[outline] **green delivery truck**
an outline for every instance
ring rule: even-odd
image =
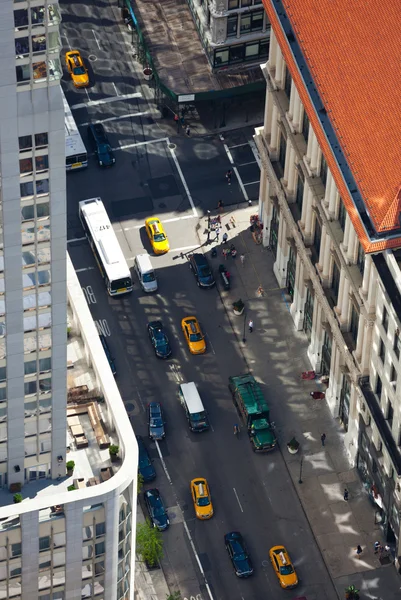
[[[264,398],[260,385],[250,373],[243,375],[229,377],[229,388],[232,394],[233,401],[242,420],[247,429],[248,434],[252,447],[255,452],[268,452],[274,449],[278,443],[270,419],[270,410]]]

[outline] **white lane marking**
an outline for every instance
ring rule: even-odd
[[[224,147],[234,172],[236,176],[242,192],[246,201],[249,201],[249,198],[241,178],[239,174],[238,170],[234,165],[234,161],[232,156],[230,150],[226,144],[224,144]],[[247,145],[245,144],[240,144],[240,146]]]
[[[125,145],[114,148],[113,147],[113,151],[128,149],[134,147],[151,144],[156,143],[158,143],[168,141],[168,138],[160,138],[158,139],[141,142],[130,144]]]
[[[172,481],[169,474],[163,457],[157,440],[155,440],[155,444],[158,452],[161,463],[167,478],[170,484],[171,485],[172,485]]]
[[[78,103],[69,107],[73,110],[84,108],[91,106],[96,106],[117,101],[143,97],[141,93],[130,93],[132,94],[127,94],[114,97],[103,98],[103,99],[89,101],[88,103]]]
[[[85,88],[86,95],[88,99],[88,102],[90,102],[90,98],[88,90]]]
[[[258,183],[260,183],[260,180],[255,181],[246,183],[244,183],[244,186],[252,185]]]
[[[197,218],[198,214],[195,206],[190,192],[188,186],[186,182],[180,166],[174,150],[174,149],[170,147],[170,144],[168,144],[168,148],[170,152],[175,164],[186,193],[193,212],[193,215]]]
[[[163,219],[163,224],[166,223],[176,222],[177,221],[195,218],[198,218],[194,216],[196,215],[187,215],[185,216],[168,219]],[[122,228],[123,231],[129,231],[133,230],[140,229],[145,226],[143,225],[145,224],[139,224],[141,225],[137,225],[125,228]]]
[[[71,50],[71,46],[68,38],[67,35],[63,34],[61,37],[65,39],[69,48],[70,52]]]
[[[96,124],[98,123],[103,124],[103,123],[115,121],[134,117],[140,117],[149,114],[149,111],[143,111],[145,112],[129,113],[125,115],[110,117],[102,120],[98,120],[80,124],[78,124],[78,127],[86,127],[92,123]]]
[[[75,272],[78,273],[86,271],[92,270],[94,269],[93,265],[92,267],[88,267],[79,269],[76,269]]]
[[[241,511],[242,513],[244,512],[238,496],[237,492],[235,488],[233,488],[235,495]]]
[[[194,248],[198,248],[199,246],[199,244],[195,245],[192,245],[184,247],[170,249],[170,252],[180,252],[193,249]]]
[[[187,536],[193,552],[199,568],[202,575],[203,575],[205,583],[206,588],[208,592],[210,600],[214,600],[204,571],[199,557],[195,548],[195,546],[185,520],[184,519],[183,523]]]
[[[233,149],[239,147],[245,146],[248,145],[248,142],[243,143],[232,146],[228,147],[231,149]]]
[[[261,162],[259,152],[255,143],[254,140],[249,140],[249,145],[254,155],[256,161],[260,169],[261,169]]]
[[[101,49],[100,43],[99,40],[96,35],[95,31],[92,28],[91,32],[92,31],[94,38],[99,49]]]
[[[210,340],[209,336],[207,336],[208,341],[208,345],[209,345],[214,355],[215,354],[216,354],[214,350],[214,348]]]
[[[112,84],[114,88],[115,92],[117,96],[120,96],[120,94],[114,82],[112,82]]]
[[[82,241],[87,239],[86,236],[82,236],[84,237],[76,238],[68,239],[67,241],[67,245],[69,243],[75,242]]]
[[[252,161],[244,163],[238,163],[239,168],[240,167],[245,166],[252,164],[255,164],[256,160]]]
[[[142,408],[145,413],[145,406],[144,404],[138,388],[136,388],[137,394],[138,397]]]

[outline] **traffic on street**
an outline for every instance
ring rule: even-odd
[[[242,403],[233,401],[240,378],[249,371],[221,299],[221,282],[218,267],[223,260],[221,238],[217,244],[216,231],[211,232],[211,245],[203,246],[199,233],[207,223],[207,210],[215,216],[227,208],[258,199],[259,168],[249,127],[226,135],[224,141],[216,135],[202,137],[179,135],[170,138],[159,124],[150,89],[137,73],[128,36],[116,3],[62,3],[64,56],[77,48],[90,82],[82,74],[73,76],[74,65],[65,68],[63,89],[88,152],[88,167],[68,174],[67,236],[69,253],[93,317],[139,443],[144,482],[139,501],[163,537],[164,551],[162,564],[168,583],[180,589],[183,598],[257,600],[299,597],[335,599],[335,592],[268,420],[268,396],[258,417],[250,417],[249,430],[240,415]],[[80,201],[101,198],[123,258],[104,243],[102,259],[80,214]],[[127,265],[128,273],[102,278],[102,261]],[[263,379],[263,373],[254,372],[255,379]],[[229,182],[225,175],[230,168],[233,172]],[[100,164],[103,151],[107,165]],[[217,257],[210,256],[214,246]]]

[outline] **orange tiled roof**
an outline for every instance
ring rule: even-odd
[[[393,0],[353,0],[350,4],[332,0],[283,0],[285,9],[338,139],[377,232],[389,232],[398,228],[401,203],[401,120],[398,88],[401,84],[401,5]],[[401,237],[372,243],[366,234],[343,179],[297,68],[286,38],[270,0],[263,1],[277,39],[337,186],[365,252],[374,252],[401,246]]]

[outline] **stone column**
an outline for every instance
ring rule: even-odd
[[[276,61],[275,77],[274,78],[276,85],[280,88],[282,87],[283,81],[283,75],[284,63],[283,56],[281,50],[279,46],[277,46]]]
[[[290,121],[293,121],[294,111],[295,102],[295,98],[297,94],[296,87],[293,80],[292,79],[291,86],[290,101],[288,114],[289,116]]]
[[[273,105],[274,105],[272,96],[271,92],[267,88],[266,95],[265,104],[263,134],[269,142],[269,135],[271,134],[273,114]]]
[[[330,177],[331,186],[330,184],[329,203],[329,213],[330,217],[334,219],[336,216],[336,210],[338,194],[335,182],[329,170],[328,175],[328,180]]]
[[[293,149],[290,141],[288,140],[286,147],[286,152],[284,170],[284,175],[283,177],[286,188],[288,183],[289,169],[291,154],[293,153]]]
[[[349,297],[350,281],[345,275],[344,279],[344,283],[342,299],[341,306],[341,316],[340,318],[343,325],[345,325],[348,323],[349,301],[350,303]]]
[[[311,152],[310,167],[313,172],[316,173],[317,171],[319,160],[319,156],[320,150],[317,138],[314,134],[313,136],[313,140]]]
[[[270,184],[264,167],[262,162],[261,167],[260,185],[259,194],[259,213],[261,217],[263,224],[263,239],[262,243],[265,246],[269,245],[270,231],[271,213],[271,209],[272,203],[270,197]]]
[[[340,362],[341,354],[334,340],[333,339],[329,378],[329,385],[326,394],[326,400],[333,417],[337,419],[339,412],[339,408],[340,390],[342,374],[340,368]]]
[[[338,294],[337,303],[334,309],[337,315],[341,315],[341,305],[343,293],[344,286],[345,274],[344,270],[341,267],[340,274],[339,290]]]
[[[305,189],[306,187],[308,189],[307,200],[306,215],[305,220],[305,237],[309,238],[311,236],[312,232],[312,193],[307,183],[305,181]]]
[[[319,258],[318,262],[316,266],[320,273],[323,269],[324,255],[326,243],[327,235],[326,227],[323,224],[322,230],[322,234],[320,247]]]
[[[329,280],[330,272],[331,247],[331,240],[330,235],[329,235],[326,230],[326,240],[324,252],[323,261],[322,280],[327,284]]]
[[[349,231],[349,235],[347,252],[346,256],[349,262],[352,264],[355,262],[355,248],[356,244],[358,241],[354,228],[351,222],[350,221]]]
[[[365,325],[364,338],[364,342],[362,350],[362,356],[361,367],[362,373],[369,373],[369,365],[371,354],[372,346],[373,328],[375,323],[374,319],[368,319]]]
[[[280,215],[279,227],[278,236],[277,255],[276,260],[273,266],[273,271],[276,277],[278,284],[280,288],[284,288],[286,284],[286,270],[288,255],[288,243],[286,239],[287,231],[287,226],[284,217]]]
[[[287,184],[287,188],[288,196],[295,196],[296,188],[296,177],[297,173],[296,166],[296,155],[295,151],[291,145],[291,153],[289,163],[288,179]]]
[[[348,248],[348,243],[350,227],[350,220],[347,213],[346,217],[345,228],[343,241],[341,245],[344,252],[345,253],[347,252]]]
[[[365,262],[363,280],[361,290],[362,295],[366,297],[368,294],[370,277],[372,266],[372,260],[370,256],[366,254],[365,258]]]
[[[269,148],[269,152],[273,154],[277,153],[278,141],[278,112],[277,105],[273,104],[272,116],[271,127],[271,132]]]
[[[307,354],[310,361],[313,369],[317,372],[319,372],[321,367],[321,356],[320,352],[321,348],[321,317],[322,309],[320,303],[315,295],[312,329],[311,334],[311,341],[308,347]]]
[[[296,89],[295,90],[293,121],[292,121],[294,129],[298,132],[301,130],[302,115],[303,107],[298,93]]]
[[[374,313],[375,311],[376,300],[377,290],[377,279],[376,270],[373,264],[370,271],[369,286],[367,301],[366,305],[368,313]]]
[[[315,135],[312,127],[310,127],[310,128],[307,145],[306,159],[308,163],[309,165],[311,161],[312,151],[314,140]]]
[[[304,266],[301,260],[299,255],[297,253],[296,266],[296,273],[294,294],[294,298],[290,308],[290,312],[294,321],[295,329],[299,331],[302,330],[303,324],[303,312],[305,301],[305,293],[304,272]]]
[[[268,67],[270,71],[274,70],[276,66],[276,60],[277,50],[278,46],[276,38],[272,29],[271,30],[270,37],[269,52]]]
[[[359,363],[361,363],[362,354],[362,350],[364,345],[365,320],[364,316],[361,314],[359,315],[358,328],[358,332],[356,345],[355,356]]]

